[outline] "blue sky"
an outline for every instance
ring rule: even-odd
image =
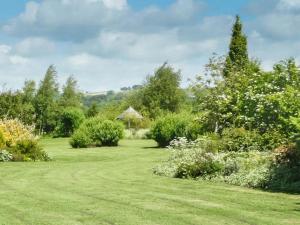
[[[13,89],[20,88],[26,79],[32,79],[38,81],[42,78],[48,66],[54,64],[58,71],[58,80],[62,84],[70,74],[74,75],[79,82],[81,89],[87,91],[116,90],[122,87],[140,83],[160,65],[166,60],[176,69],[181,69],[184,85],[188,84],[187,79],[192,79],[197,75],[203,73],[203,67],[213,53],[223,55],[227,53],[232,23],[236,14],[240,14],[244,23],[244,31],[248,37],[250,57],[259,59],[265,69],[271,69],[273,64],[288,57],[295,57],[298,62],[300,58],[300,30],[294,27],[299,27],[300,19],[300,0],[165,0],[34,0],[30,1],[22,0],[10,0],[0,2],[0,84]]]

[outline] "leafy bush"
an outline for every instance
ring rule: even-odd
[[[17,119],[8,120],[10,119],[0,120],[0,143],[1,147],[7,151],[2,151],[2,157],[7,160],[20,161],[46,161],[50,160],[47,154],[42,149],[38,143],[38,138],[33,134],[34,128],[23,124]]]
[[[17,142],[15,146],[10,149],[11,154],[12,152],[13,157],[13,161],[48,161],[51,159],[50,158],[45,151],[43,151],[41,146],[39,145],[37,140],[21,140]]]
[[[55,136],[60,137],[69,137],[73,134],[75,130],[79,128],[80,124],[84,121],[85,117],[85,116],[82,110],[77,108],[68,108],[64,110],[63,111],[59,117],[59,124],[55,132],[56,133]]]
[[[275,190],[300,192],[300,149],[294,144],[278,147],[274,152],[273,162],[271,168],[271,175],[269,183],[270,188]]]
[[[259,150],[261,146],[261,136],[255,131],[250,131],[246,130],[243,128],[228,128],[223,130],[222,135],[222,140],[224,151],[244,151]]]
[[[1,148],[5,147],[6,143],[4,136],[2,131],[0,129],[0,148]]]
[[[73,148],[84,148],[92,146],[114,146],[118,145],[118,141],[123,137],[124,128],[122,124],[116,121],[104,120],[99,117],[94,117],[96,118],[91,118],[86,120],[73,135],[71,139],[70,143]]]
[[[203,125],[198,121],[190,121],[186,128],[186,135],[187,139],[191,140],[195,140],[200,136],[198,135],[202,134],[204,129],[203,130]]]
[[[0,150],[0,162],[7,162],[12,160],[13,158],[12,154],[10,153],[6,150]]]
[[[183,137],[187,137],[188,139],[195,140],[197,137],[201,132],[200,126],[196,126],[190,125],[195,122],[193,121],[193,117],[185,115],[179,114],[169,114],[164,117],[159,118],[154,124],[151,130],[151,133],[154,140],[158,143],[160,147],[164,147],[168,146],[171,141],[176,138]]]
[[[210,178],[215,176],[223,171],[225,165],[220,156],[210,151],[209,152],[210,148],[204,148],[209,145],[203,140],[199,140],[190,142],[185,138],[180,138],[171,142],[170,146],[168,147],[172,152],[169,160],[160,166],[154,168],[154,173],[160,175],[164,175],[179,178],[200,178],[198,177],[206,178]]]
[[[4,137],[5,143],[7,147],[15,146],[18,141],[25,140],[35,140],[36,138],[34,134],[34,127],[32,126],[27,126],[17,119],[2,119],[4,120],[0,120],[0,132],[1,130]]]
[[[241,151],[267,151],[272,150],[283,144],[288,142],[286,138],[276,131],[268,131],[261,135],[260,133],[254,130],[253,131],[247,130],[243,128],[227,128],[223,130],[222,135],[221,141],[222,145],[221,150],[224,151],[236,151],[234,152]]]
[[[100,123],[95,124],[94,130],[93,139],[96,143],[100,144],[103,146],[117,146],[119,141],[123,136],[124,128],[121,123],[108,120],[105,120]]]
[[[172,114],[170,114],[166,116],[158,119],[155,123],[151,130],[153,137],[158,144],[162,147],[166,147],[170,142],[171,141],[177,137],[185,137],[186,135],[186,128],[188,124],[188,120],[180,115]]]
[[[80,129],[76,130],[72,136],[70,143],[73,148],[86,148],[93,145],[92,144],[93,142],[91,137],[90,136],[89,132],[86,127],[80,127]]]
[[[272,156],[270,153],[266,152],[252,151],[247,152],[231,152],[223,154],[223,159],[225,163],[225,169],[220,179],[228,183],[241,186],[257,188],[266,188],[268,185],[270,174],[270,168]]]

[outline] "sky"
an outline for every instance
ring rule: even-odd
[[[166,61],[177,70],[181,70],[183,85],[188,85],[188,80],[203,73],[204,66],[213,54],[224,55],[228,52],[231,29],[236,13],[241,16],[244,26],[244,31],[248,37],[249,51],[251,58],[260,59],[263,69],[270,70],[274,64],[286,58],[293,57],[299,62],[300,58],[300,0],[31,0],[6,0],[0,2],[0,84],[7,89],[16,89],[21,88],[25,80],[31,79],[39,82],[43,77],[48,67],[53,64],[56,68],[58,73],[58,80],[62,85],[69,75],[73,75],[78,81],[81,90],[91,92],[96,91],[117,90],[123,87],[143,83],[147,75],[153,74],[155,70]]]

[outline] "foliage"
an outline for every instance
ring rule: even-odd
[[[12,154],[10,153],[6,150],[0,150],[0,162],[7,162],[12,160],[13,158]]]
[[[247,42],[247,38],[243,33],[242,28],[242,24],[239,16],[236,16],[236,20],[232,30],[232,33],[229,53],[226,59],[226,62],[224,70],[224,76],[227,77],[233,74],[237,71],[244,69],[247,65],[249,61],[248,56]]]
[[[50,160],[47,154],[42,149],[38,143],[38,138],[34,134],[34,126],[27,126],[23,124],[20,120],[16,119],[12,120],[4,119],[0,121],[0,135],[2,142],[2,147],[0,148],[7,150],[11,156],[11,160],[16,161],[38,161],[36,160],[46,161]]]
[[[56,77],[57,73],[54,66],[50,66],[47,71],[44,78],[40,83],[37,93],[35,101],[35,109],[37,117],[37,125],[40,133],[44,132],[49,133],[55,130],[56,124],[56,118],[58,114],[58,102],[59,94],[58,85],[56,81]]]
[[[16,119],[2,119],[4,120],[0,120],[0,130],[3,135],[5,141],[5,145],[8,147],[14,146],[16,145],[18,141],[27,140],[35,140],[36,138],[34,134],[34,127],[32,126],[27,126],[23,124],[20,120]]]
[[[1,149],[6,146],[6,141],[3,133],[1,129],[0,130],[0,149]]]
[[[300,148],[295,144],[289,144],[291,145],[282,146],[278,148],[274,151],[273,161],[271,169],[271,176],[269,184],[270,188],[273,189],[283,191],[291,191],[300,192]]]
[[[25,139],[23,140],[19,140],[14,147],[11,148],[10,151],[12,153],[13,161],[48,161],[51,159],[50,158],[45,151],[43,151],[41,146],[39,145],[37,140]]]
[[[77,108],[67,108],[63,110],[59,117],[59,120],[57,128],[56,133],[55,135],[58,137],[69,137],[73,134],[75,130],[79,128],[80,124],[84,121],[85,117],[85,116],[82,110]]]
[[[156,118],[160,116],[166,112],[179,112],[180,105],[184,98],[184,92],[180,88],[180,84],[181,76],[180,71],[175,72],[173,68],[169,66],[165,63],[164,65],[157,69],[153,76],[149,76],[146,83],[141,91],[141,95],[140,95],[142,107],[143,107],[147,110],[143,110],[143,113],[151,118]],[[139,108],[136,109],[139,110]]]
[[[63,87],[63,91],[60,97],[59,104],[64,107],[73,107],[77,108],[81,107],[82,103],[81,102],[82,95],[78,89],[77,82],[72,75],[67,80],[65,85]]]
[[[122,124],[116,121],[104,120],[100,117],[91,118],[86,120],[75,132],[71,139],[70,143],[72,147],[77,148],[83,148],[93,146],[114,146],[118,145],[119,140],[123,137],[124,128]]]
[[[88,109],[87,112],[87,117],[95,117],[99,112],[99,110],[97,105],[94,101]]]
[[[88,132],[87,127],[80,127],[80,129],[76,130],[72,136],[70,140],[70,145],[74,148],[84,148],[91,147],[93,145],[93,141],[91,137],[90,138],[89,130]]]
[[[161,147],[165,147],[174,139],[180,137],[185,137],[186,135],[186,130],[189,124],[190,118],[184,115],[176,114],[169,114],[164,117],[162,117],[156,120],[151,129],[151,133],[153,138],[158,144]]]

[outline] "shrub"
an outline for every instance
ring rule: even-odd
[[[6,150],[0,150],[0,162],[7,162],[12,160],[13,158],[12,154],[10,153]]]
[[[17,142],[15,146],[10,149],[11,152],[13,156],[13,161],[48,161],[51,159],[50,158],[45,151],[43,151],[41,146],[39,145],[37,140],[21,140]]]
[[[70,143],[73,148],[86,148],[90,146],[92,146],[92,140],[88,131],[86,128],[87,127],[80,127],[80,129],[76,130],[72,136]]]
[[[188,124],[188,120],[180,115],[172,114],[170,114],[166,116],[158,119],[155,123],[151,130],[153,137],[160,147],[166,147],[170,142],[171,141],[177,137],[185,137],[186,135],[186,128]]]
[[[6,146],[6,142],[2,131],[0,129],[0,148],[2,148]]]
[[[80,126],[78,130],[76,130],[71,139],[70,143],[73,148],[84,148],[92,146],[114,146],[118,145],[119,140],[123,137],[124,128],[122,124],[116,121],[104,120],[98,117],[88,119]]]
[[[290,144],[292,145],[282,146],[274,150],[274,154],[273,161],[271,168],[271,175],[270,180],[268,185],[271,189],[285,191],[291,191],[300,192],[300,151],[295,144]]]
[[[191,140],[195,140],[200,136],[198,135],[202,134],[204,129],[203,130],[203,125],[198,121],[190,121],[187,126],[186,129],[186,135],[187,139]]]
[[[17,119],[6,119],[0,120],[0,143],[1,141],[4,149],[10,154],[11,158],[10,160],[17,161],[36,161],[38,160],[47,161],[50,159],[46,153],[42,149],[38,143],[38,138],[34,135],[33,130],[34,132],[34,127],[30,126],[26,126]]]
[[[200,178],[198,177],[207,178],[211,178],[221,173],[224,169],[225,164],[224,163],[219,155],[209,151],[210,148],[205,149],[206,144],[203,140],[190,142],[185,138],[180,138],[171,142],[170,146],[168,148],[173,152],[167,162],[158,167],[154,168],[154,173],[160,175],[164,175],[179,178]]]
[[[221,137],[222,147],[223,152],[224,151],[257,151],[255,150],[262,151],[269,151],[274,149],[281,145],[283,145],[289,141],[277,131],[268,131],[262,134],[254,130],[250,131],[243,128],[227,128],[223,130]]]
[[[169,145],[170,141],[171,141],[176,138],[182,137],[186,137],[190,140],[195,140],[201,132],[201,127],[197,125],[192,125],[196,123],[198,123],[193,121],[193,117],[187,115],[181,114],[169,114],[165,116],[160,118],[156,121],[155,122],[151,130],[152,138],[157,142],[160,147],[165,147]]]
[[[244,151],[259,150],[261,147],[261,137],[258,132],[245,130],[244,128],[227,128],[223,130],[222,134],[222,138],[223,150],[226,151]]]
[[[102,122],[95,124],[93,138],[94,142],[102,146],[117,146],[119,141],[123,136],[124,128],[121,123],[108,120],[107,120],[102,121]]]
[[[4,137],[5,143],[7,147],[15,146],[18,141],[25,140],[35,140],[36,138],[34,134],[34,127],[32,126],[27,126],[17,119],[2,119],[4,120],[0,120],[0,130],[1,130]]]
[[[85,116],[82,110],[77,108],[68,108],[64,110],[63,111],[59,117],[59,124],[55,132],[56,133],[55,136],[60,137],[69,137],[73,134],[75,130],[79,128],[80,124],[84,121],[85,117]]]

